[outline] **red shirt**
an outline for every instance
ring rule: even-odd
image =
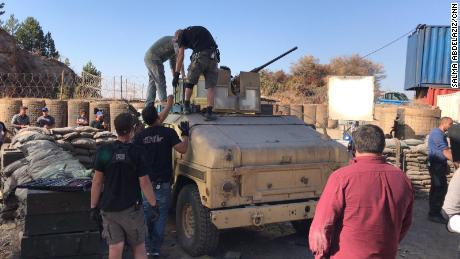
[[[376,156],[363,156],[352,160],[350,164],[332,173],[328,180],[317,206],[309,235],[310,248],[318,259],[324,257],[349,259],[358,258],[395,258],[399,243],[408,231],[412,221],[412,210],[414,195],[410,181],[401,170],[385,162],[385,157]]]

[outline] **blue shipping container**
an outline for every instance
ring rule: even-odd
[[[445,88],[450,88],[450,67],[451,65],[450,50],[451,37],[450,26],[432,26],[424,25],[418,27],[415,32],[408,37],[405,77],[405,90],[414,90],[418,87]]]

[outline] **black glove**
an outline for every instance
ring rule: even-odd
[[[189,123],[188,121],[184,121],[180,122],[179,128],[181,131],[181,136],[187,136],[187,137],[189,136],[189,132],[190,128]]]
[[[179,72],[174,72],[174,74],[172,82],[173,87],[177,87],[178,85],[179,78],[180,74]]]
[[[100,223],[101,219],[100,210],[97,208],[91,208],[90,211],[90,219],[96,221],[94,222]]]
[[[156,222],[159,219],[160,215],[159,206],[157,205],[153,206],[151,206],[149,207],[150,221],[152,223]]]

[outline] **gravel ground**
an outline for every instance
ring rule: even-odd
[[[231,259],[237,258],[246,259],[281,259],[314,258],[308,250],[306,238],[296,235],[289,223],[268,225],[263,229],[246,228],[230,230],[226,231],[221,234],[220,245],[216,254],[212,256],[203,256],[202,259],[220,258]],[[433,223],[427,220],[428,201],[423,199],[419,199],[415,201],[414,212],[414,222],[408,234],[401,244],[398,258],[431,259],[435,258],[448,259],[452,259],[457,258],[457,248],[460,243],[460,235],[448,233],[444,225]],[[0,259],[18,258],[19,243],[18,238],[23,225],[19,222],[0,225]],[[175,259],[186,259],[190,258],[179,246],[174,239],[176,234],[173,217],[171,217],[167,232],[162,258]]]

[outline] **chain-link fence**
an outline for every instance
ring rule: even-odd
[[[0,98],[21,98],[25,97],[32,98],[46,98],[61,99],[74,98],[93,99],[104,98],[133,100],[134,99],[145,99],[147,80],[145,77],[126,77],[121,76],[107,77],[99,77],[83,72],[81,75],[65,72],[58,74],[15,73],[0,73]]]

